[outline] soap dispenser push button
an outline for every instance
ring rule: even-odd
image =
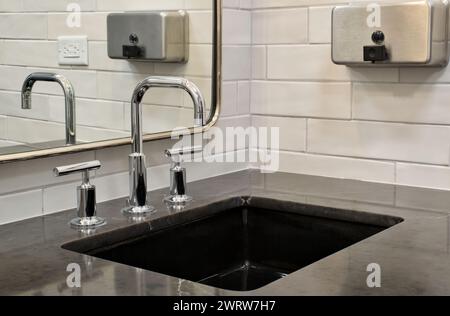
[[[385,36],[383,32],[379,30],[374,32],[373,32],[371,37],[372,41],[375,45],[376,46],[364,46],[364,61],[377,62],[382,62],[388,60],[388,54],[386,46],[384,44],[385,40]]]

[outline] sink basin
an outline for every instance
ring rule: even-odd
[[[341,210],[259,198],[244,199],[240,198],[205,207],[198,211],[188,211],[196,215],[188,219],[180,219],[178,224],[160,228],[132,238],[121,240],[111,232],[109,236],[102,236],[102,241],[96,243],[93,237],[63,246],[64,248],[119,263],[223,289],[238,291],[249,291],[258,289],[384,230],[403,221],[400,218]],[[121,236],[128,235],[122,231]],[[96,244],[97,249],[91,249]]]

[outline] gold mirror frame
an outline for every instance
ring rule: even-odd
[[[202,133],[208,130],[216,124],[219,118],[221,105],[222,60],[222,0],[214,0],[213,5],[213,25],[214,29],[213,36],[213,60],[212,75],[213,81],[212,85],[211,110],[211,115],[206,125],[201,128],[196,128],[192,127],[188,129],[191,134]],[[120,146],[131,145],[131,134],[129,138],[124,138],[90,143],[63,147],[19,153],[0,155],[0,164],[49,157],[95,150]],[[147,142],[166,139],[169,139],[173,136],[171,131],[157,133],[144,135],[144,142]]]

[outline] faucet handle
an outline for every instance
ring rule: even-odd
[[[199,153],[203,151],[203,147],[201,146],[195,146],[193,147],[183,147],[179,148],[167,149],[165,151],[165,156],[170,159],[175,163],[180,163],[180,159],[182,156],[189,155],[193,155]]]
[[[54,168],[54,173],[56,177],[64,176],[79,172],[88,173],[88,176],[90,171],[99,170],[101,167],[101,162],[99,161],[90,161],[92,162],[88,162],[77,164],[59,167]]]
[[[72,220],[70,224],[73,228],[80,229],[92,229],[106,224],[106,221],[102,218],[96,216],[97,211],[96,198],[96,187],[90,183],[90,171],[101,169],[101,165],[100,161],[92,161],[83,163],[59,167],[54,168],[53,172],[57,177],[70,175],[76,173],[82,173],[82,184],[77,187],[77,203],[78,201],[77,211],[78,217]]]
[[[192,197],[187,195],[186,169],[181,166],[181,156],[188,155],[192,155],[203,151],[202,146],[197,146],[195,147],[185,147],[173,149],[169,149],[165,150],[166,157],[172,160],[173,164],[170,170],[170,195],[164,199],[167,203],[172,204],[178,205],[187,203],[193,200]]]

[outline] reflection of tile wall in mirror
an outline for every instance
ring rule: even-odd
[[[91,142],[130,136],[130,99],[136,84],[149,75],[173,75],[186,77],[198,85],[206,99],[208,113],[211,105],[213,20],[212,1],[184,0],[77,0],[73,1],[51,0],[25,0],[21,1],[0,1],[0,98],[0,149],[12,146],[29,145],[36,148],[51,147],[63,142],[65,134],[64,127],[65,116],[62,90],[54,83],[37,83],[33,91],[33,109],[22,110],[20,104],[20,92],[23,81],[29,73],[38,71],[55,72],[65,76],[74,84],[77,100],[77,136],[79,142]],[[190,23],[190,56],[188,64],[166,64],[109,59],[107,52],[106,31],[106,18],[109,12],[118,12],[138,10],[173,10],[184,9],[188,11]],[[144,132],[151,133],[167,131],[180,126],[193,127],[193,106],[189,97],[182,90],[166,89],[154,89],[145,96],[143,104],[144,118]],[[58,36],[84,35],[88,37],[89,66],[59,66],[58,61]],[[69,27],[67,23],[68,14],[67,10],[70,3],[77,3],[82,9],[80,27]]]

